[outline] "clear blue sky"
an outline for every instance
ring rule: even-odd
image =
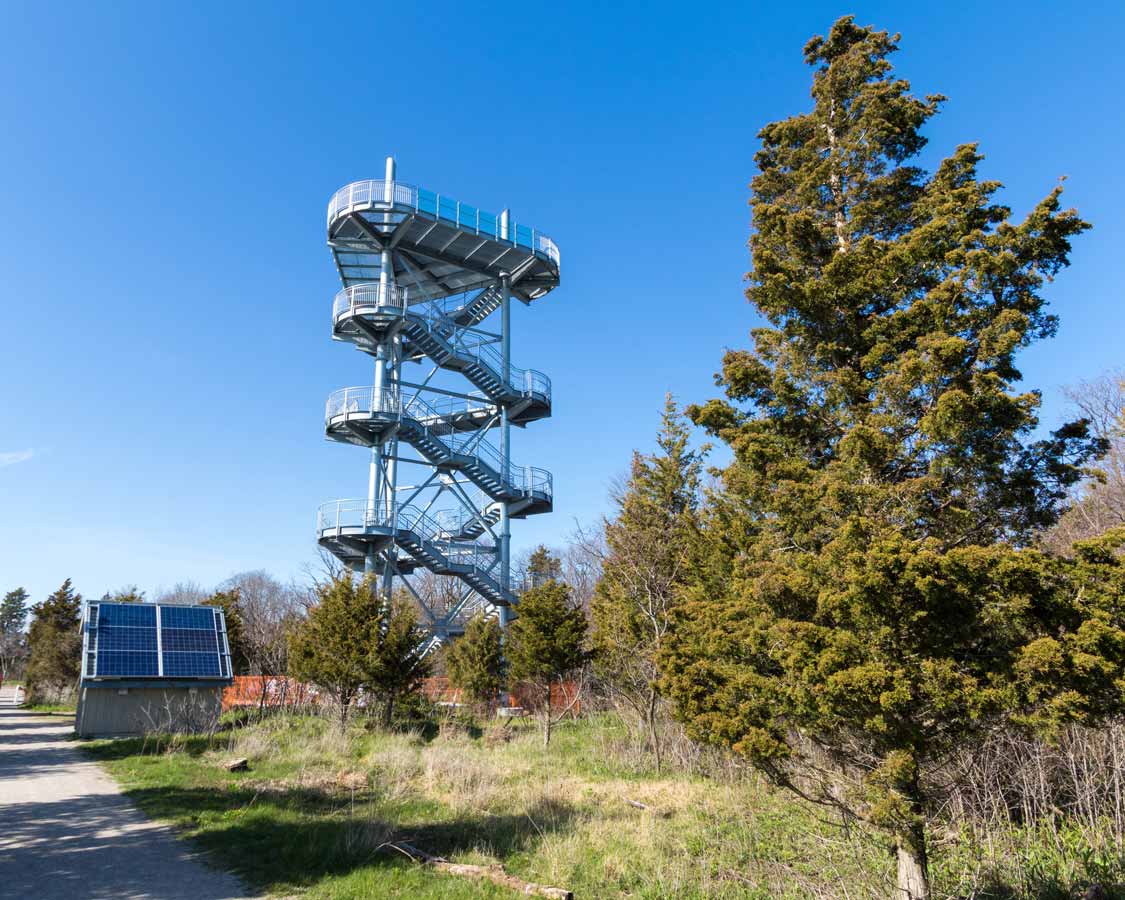
[[[556,512],[516,525],[514,547],[554,541],[604,513],[607,482],[625,468],[632,448],[649,446],[666,389],[685,402],[708,398],[722,347],[744,345],[754,317],[741,296],[749,222],[746,200],[758,128],[807,107],[809,80],[800,47],[842,13],[904,34],[897,64],[919,93],[946,93],[951,101],[930,129],[930,161],[962,142],[978,140],[987,156],[983,174],[1006,182],[1005,200],[1020,214],[1065,174],[1068,200],[1095,224],[1049,294],[1063,323],[1058,337],[1023,357],[1027,382],[1045,391],[1045,426],[1064,415],[1059,388],[1124,362],[1125,322],[1121,275],[1125,204],[1121,157],[1125,134],[1119,75],[1105,55],[1106,39],[1125,30],[1121,5],[836,3],[638,4],[81,4],[8,2],[0,11],[0,199],[0,591],[24,584],[37,601],[69,575],[87,596],[133,582],[149,592],[188,578],[209,586],[238,569],[265,568],[286,579],[314,557],[314,511],[323,500],[364,494],[366,456],[322,439],[322,404],[331,389],[370,380],[369,360],[329,339],[330,303],[339,283],[324,239],[324,210],[332,191],[353,180],[381,176],[385,154],[397,156],[400,178],[524,220],[558,239],[564,286],[539,305],[514,310],[514,362],[548,371],[555,384],[554,418],[515,434],[514,457],[556,473]]]

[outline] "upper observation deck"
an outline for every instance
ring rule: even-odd
[[[537,230],[432,191],[395,181],[371,180],[352,183],[335,193],[327,209],[327,237],[344,287],[379,280],[382,252],[389,250],[395,283],[408,287],[418,298],[435,298],[486,287],[506,273],[510,278],[512,296],[527,302],[540,298],[559,285],[560,276],[560,253],[555,241]]]

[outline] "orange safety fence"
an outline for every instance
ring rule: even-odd
[[[223,690],[222,705],[224,710],[243,707],[263,707],[304,706],[321,702],[322,698],[315,687],[285,676],[235,676],[232,683]],[[457,705],[461,703],[461,691],[451,686],[447,677],[435,676],[423,680],[422,693],[434,703]],[[580,686],[574,681],[555,682],[550,687],[552,708],[560,711],[570,706],[573,714],[581,713],[581,700],[577,698]],[[535,709],[539,700],[531,686],[519,684],[505,698],[508,706]]]
[[[224,710],[241,707],[267,707],[300,706],[319,703],[319,693],[314,687],[286,676],[235,676],[232,683],[223,690],[222,705]]]

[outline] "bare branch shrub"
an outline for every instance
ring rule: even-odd
[[[1092,434],[1106,442],[1108,449],[1095,465],[1096,472],[1078,486],[1073,495],[1071,507],[1042,538],[1043,546],[1057,553],[1068,554],[1075,541],[1099,536],[1114,527],[1125,524],[1125,369],[1076,385],[1066,390],[1066,396],[1080,415],[1089,421]]]

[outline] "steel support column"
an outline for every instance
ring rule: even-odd
[[[509,273],[503,273],[500,278],[501,298],[501,340],[502,374],[505,385],[510,384],[511,368],[510,350],[511,338],[510,319],[511,283]],[[510,524],[510,504],[506,501],[501,503],[499,524],[500,528],[499,542],[500,558],[500,584],[503,591],[511,591]],[[500,447],[503,479],[511,482],[510,427],[507,404],[500,407],[501,419]],[[504,209],[499,216],[500,237],[505,240],[510,239],[509,209]],[[509,607],[501,606],[498,610],[498,618],[502,629],[506,629],[509,619]]]

